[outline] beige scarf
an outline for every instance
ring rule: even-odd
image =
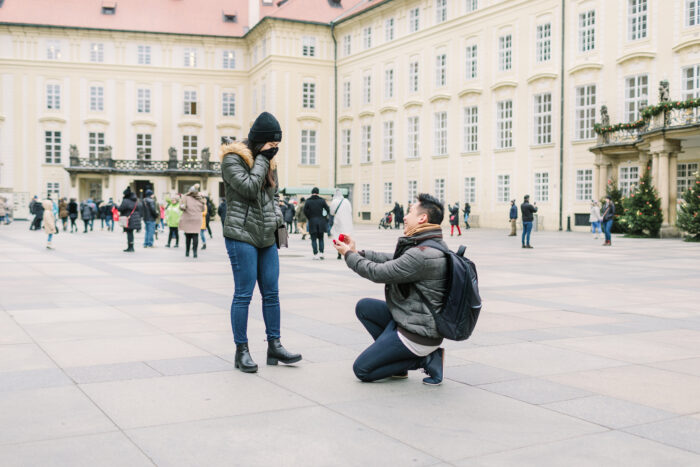
[[[426,224],[421,224],[408,230],[404,232],[406,237],[411,237],[430,230],[441,230],[441,226],[437,224],[425,223]]]

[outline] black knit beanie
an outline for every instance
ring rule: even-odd
[[[277,119],[271,114],[267,112],[263,112],[257,117],[250,130],[248,136],[248,140],[253,143],[280,142],[282,138],[282,133],[280,125]]]

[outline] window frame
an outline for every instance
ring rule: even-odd
[[[510,178],[510,174],[497,174],[497,190],[496,197],[498,203],[507,203],[511,200],[510,191],[510,185],[511,181]]]
[[[591,200],[593,196],[593,169],[587,168],[589,169],[576,169],[576,174],[575,197],[576,202],[587,202]]]
[[[105,146],[105,132],[88,132],[88,157],[90,160],[94,160],[98,158],[101,151],[103,151]]]
[[[464,198],[466,203],[472,203],[470,204],[476,203],[477,184],[475,176],[466,176],[463,181],[464,185]]]
[[[679,162],[677,165],[676,182],[676,189],[677,199],[681,198],[687,189],[693,186],[695,179],[694,173],[700,170],[700,163],[688,161],[689,162]]]
[[[596,9],[591,9],[578,13],[578,51],[581,53],[586,53],[596,49]]]
[[[436,24],[440,24],[447,21],[447,0],[435,0]]]
[[[152,54],[151,56],[152,49],[151,45],[137,45],[137,65],[152,65]]]
[[[478,152],[479,150],[479,135],[478,130],[479,110],[478,105],[472,105],[463,107],[463,152],[467,153]]]
[[[635,41],[648,38],[648,0],[628,0],[628,12],[627,35],[628,41]]]
[[[448,155],[448,130],[447,111],[434,112],[434,154],[439,157]]]
[[[496,148],[500,150],[513,148],[513,99],[504,99],[496,103],[497,108],[496,115],[497,143]]]
[[[104,44],[102,43],[93,42],[90,44],[89,55],[89,61],[92,63],[104,63]]]
[[[236,51],[232,49],[226,49],[222,51],[222,68],[231,70],[236,69]]]
[[[221,96],[222,108],[222,117],[235,117],[236,113],[236,96],[235,92],[231,91],[224,91]]]
[[[551,61],[552,53],[552,43],[551,39],[552,33],[552,22],[547,22],[545,23],[541,23],[536,26],[536,63],[545,63]]]
[[[104,112],[104,87],[99,85],[91,85],[89,88],[90,97],[89,95],[89,110],[92,112]]]
[[[145,160],[150,160],[152,156],[152,147],[153,137],[151,133],[136,133],[136,153],[138,154],[139,150],[143,151]]]
[[[420,31],[420,7],[416,7],[409,10],[409,18],[408,23],[409,29],[408,33],[414,33]]]
[[[624,77],[625,86],[624,95],[624,111],[627,124],[633,122],[641,118],[641,108],[648,104],[649,92],[649,75],[645,73],[634,75]]]
[[[137,88],[137,113],[142,114],[151,114],[151,88]]]
[[[395,19],[396,18],[392,17],[386,19],[384,24],[385,30],[385,42],[389,42],[394,40],[395,38]]]
[[[316,109],[316,82],[309,80],[304,80],[302,83],[302,108],[311,110]]]
[[[393,161],[395,152],[395,124],[393,120],[387,120],[383,122],[383,161]]]
[[[61,164],[62,140],[62,132],[59,130],[44,130],[44,164]]]
[[[442,88],[447,86],[447,53],[443,51],[436,54],[435,83],[436,88]]]
[[[533,145],[537,146],[542,145],[547,145],[552,143],[552,132],[553,128],[552,117],[552,96],[551,92],[544,92],[533,95]]]
[[[301,129],[300,148],[300,164],[306,166],[314,166],[318,165],[317,154],[318,154],[317,147],[317,131],[314,129],[308,129]]]
[[[372,160],[371,154],[372,146],[372,125],[371,124],[367,125],[361,125],[361,163],[370,163]]]
[[[46,83],[46,110],[61,110],[61,85],[57,83]]]
[[[512,71],[513,67],[513,45],[512,34],[511,32],[498,36],[498,72],[505,72]]]
[[[198,101],[197,90],[184,90],[183,105],[183,115],[198,116]]]
[[[420,116],[412,115],[407,117],[407,159],[414,160],[420,158]]]
[[[384,182],[383,187],[384,205],[389,205],[393,204],[393,183],[391,182]]]
[[[302,56],[307,57],[316,57],[316,36],[302,36]]]
[[[549,202],[549,171],[539,171],[534,173],[534,201],[538,202],[547,203]]]
[[[346,166],[351,165],[352,161],[352,128],[342,128],[341,131],[341,149],[342,165]]]
[[[589,140],[595,138],[594,126],[595,122],[595,116],[597,96],[597,84],[585,84],[576,87],[574,95],[575,99],[575,103],[574,130],[575,128],[574,140],[579,141]]]
[[[465,80],[478,79],[478,44],[470,44],[465,47]]]

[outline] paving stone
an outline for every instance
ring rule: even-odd
[[[77,367],[69,367],[64,370],[76,383],[81,384],[123,380],[158,377],[162,374],[142,362],[130,362],[123,363]]]
[[[591,396],[546,404],[547,408],[611,428],[616,429],[676,417],[673,413],[653,408],[627,401],[604,396]]]
[[[568,386],[561,385],[537,378],[526,378],[516,380],[493,383],[479,386],[483,389],[510,397],[533,404],[540,405],[558,401],[562,401],[584,397],[591,394],[590,392]]]
[[[474,386],[479,385],[522,378],[522,374],[517,373],[490,366],[477,363],[475,363],[451,368],[445,375],[446,378]]]
[[[624,431],[655,441],[668,445],[677,447],[700,455],[700,419],[692,417],[679,417],[632,427],[625,428]],[[700,463],[700,457],[698,457],[698,463]]]
[[[61,386],[72,385],[73,381],[65,375],[61,369],[55,368],[42,369],[13,372],[6,372],[0,373],[0,391],[14,391]]]
[[[231,363],[214,356],[203,356],[201,357],[193,357],[176,359],[156,360],[144,362],[149,366],[155,369],[160,373],[167,376],[174,375],[205,373],[220,371],[226,371],[233,370],[234,366]]]

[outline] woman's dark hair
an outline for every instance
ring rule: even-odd
[[[252,152],[253,161],[256,157],[259,154],[266,143],[254,143],[246,138],[243,142],[248,148]],[[270,168],[266,175],[265,183],[263,184],[263,188],[271,187],[275,187],[275,183],[272,168]]]
[[[428,216],[428,222],[432,224],[441,224],[444,218],[444,205],[436,198],[428,194],[422,193],[417,196],[419,204],[418,209],[427,214]]]

